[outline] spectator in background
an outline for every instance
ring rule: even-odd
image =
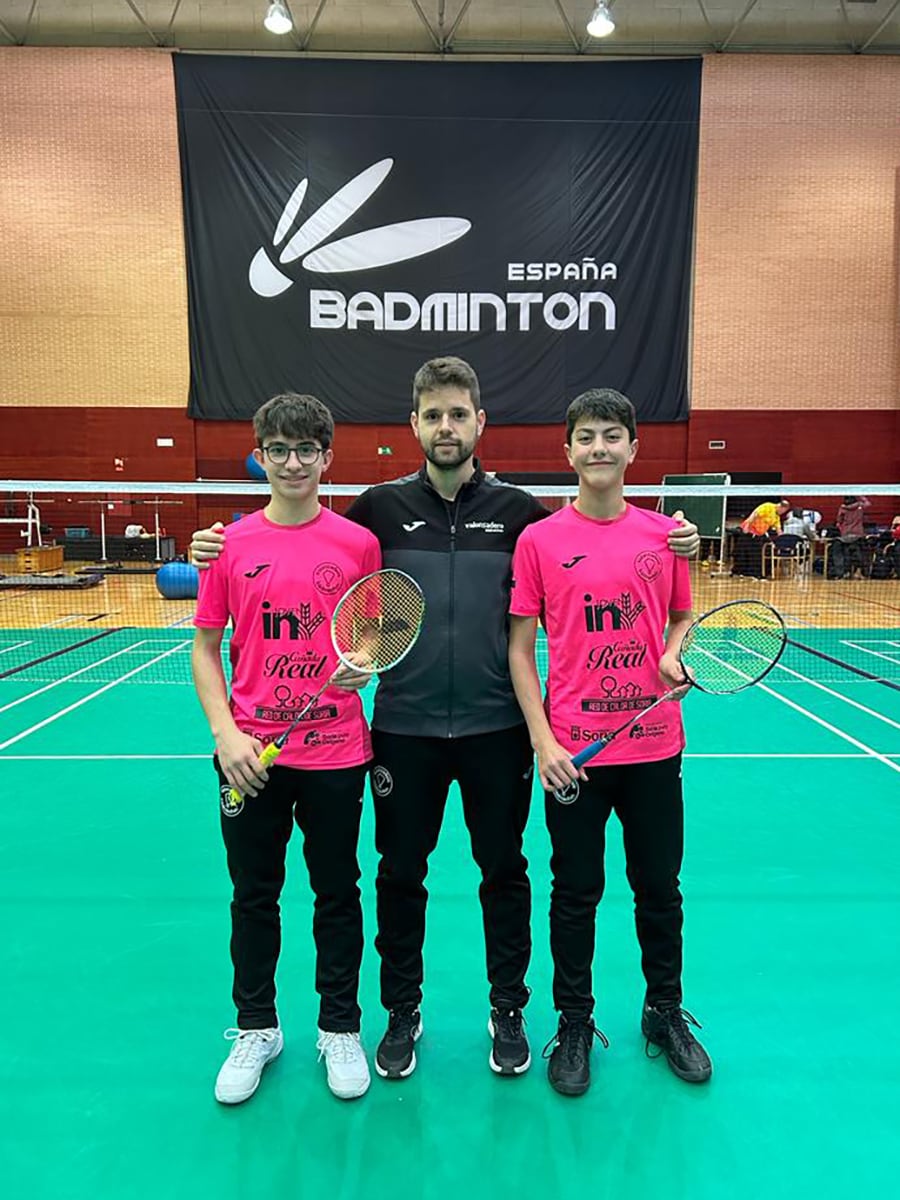
[[[893,516],[890,528],[889,539],[885,553],[891,570],[896,578],[900,579],[900,514]]]
[[[799,508],[792,508],[786,515],[782,524],[782,534],[794,536],[812,541],[816,539],[816,522],[814,518],[819,515],[809,510],[803,510]]]
[[[821,536],[819,528],[823,518],[821,512],[814,510],[804,509],[802,511],[804,519],[811,525],[816,536]]]
[[[863,496],[846,495],[838,510],[836,520],[840,541],[844,549],[843,557],[843,568],[839,576],[843,578],[852,578],[858,573],[861,578],[866,577],[866,567],[862,551],[862,543],[865,536],[864,513],[870,506],[870,500]]]
[[[740,525],[740,532],[736,535],[732,575],[748,576],[759,579],[763,577],[762,553],[766,540],[771,536],[777,536],[782,532],[781,523],[782,519],[792,507],[788,500],[782,499],[779,503],[765,502],[757,506],[752,512]]]
[[[777,504],[770,502],[765,502],[757,506],[753,511],[741,524],[741,531],[755,536],[764,536],[770,533],[777,535],[782,532],[781,521],[791,508],[790,501],[783,499]]]

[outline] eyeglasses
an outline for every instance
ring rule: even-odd
[[[303,443],[295,447],[276,442],[260,448],[263,454],[273,465],[284,465],[288,463],[291,454],[295,454],[299,463],[303,465],[312,465],[326,452],[324,448],[311,443]]]

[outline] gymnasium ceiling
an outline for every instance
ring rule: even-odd
[[[0,0],[0,45],[176,48],[199,51],[310,54],[552,56],[672,55],[706,53],[769,53],[900,54],[900,0],[608,0],[617,28],[612,36],[601,41],[588,38],[584,28],[593,7],[591,0],[327,0],[285,0],[295,22],[292,33],[279,38],[262,27],[268,0]]]

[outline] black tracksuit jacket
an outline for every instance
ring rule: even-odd
[[[374,486],[355,500],[345,516],[371,530],[381,543],[384,567],[401,569],[416,579],[424,592],[426,607],[423,629],[414,648],[399,665],[379,678],[372,728],[390,733],[424,737],[455,738],[510,728],[524,721],[512,688],[507,659],[512,552],[519,534],[529,524],[549,514],[528,492],[485,475],[476,459],[476,471],[451,503],[443,499],[431,484],[424,466],[415,475]]]

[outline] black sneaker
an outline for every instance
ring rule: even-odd
[[[607,1049],[610,1044],[603,1033],[596,1028],[592,1018],[567,1018],[561,1014],[557,1032],[544,1049],[542,1057],[549,1057],[548,1078],[552,1087],[562,1095],[579,1096],[585,1093],[590,1085],[590,1053],[595,1035]]]
[[[645,1051],[649,1057],[656,1057],[664,1053],[673,1072],[683,1080],[700,1083],[710,1079],[712,1072],[712,1064],[708,1054],[691,1032],[689,1024],[697,1028],[702,1028],[697,1020],[677,1003],[653,1005],[645,1004],[642,1015],[641,1028],[646,1040]],[[650,1052],[651,1044],[659,1048],[655,1055]]]
[[[422,1034],[422,1024],[419,1009],[408,1006],[390,1010],[387,1029],[376,1051],[375,1060],[376,1071],[381,1077],[389,1079],[403,1079],[412,1074],[416,1066],[415,1044]]]
[[[524,1029],[524,1019],[520,1008],[492,1008],[487,1030],[494,1041],[488,1064],[494,1072],[503,1076],[513,1076],[523,1074],[531,1064],[530,1048]]]

